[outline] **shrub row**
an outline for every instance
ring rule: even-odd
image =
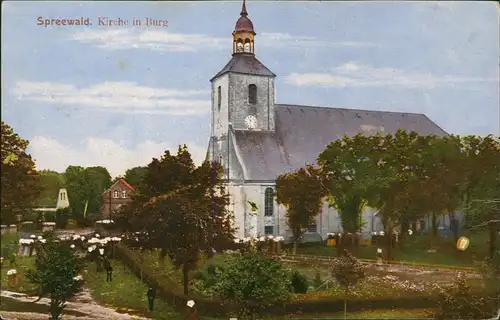
[[[119,244],[116,248],[116,257],[120,259],[127,265],[137,277],[142,277],[147,284],[156,286],[158,297],[180,310],[185,310],[186,302],[191,299],[196,302],[197,309],[200,314],[212,316],[220,316],[228,313],[232,311],[236,311],[239,307],[233,304],[223,303],[219,298],[208,298],[192,293],[187,296],[183,294],[181,286],[173,280],[162,277],[161,279],[156,275],[152,268],[141,264],[138,257],[138,253],[125,247],[124,245]],[[266,313],[274,315],[281,315],[303,313],[333,313],[343,311],[344,303],[341,298],[333,298],[314,298],[302,300],[294,300],[267,308]],[[430,308],[435,307],[435,301],[418,296],[414,297],[399,297],[391,299],[359,300],[359,299],[349,301],[349,308],[350,312],[370,309],[420,308]]]

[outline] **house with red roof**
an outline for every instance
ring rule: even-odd
[[[112,218],[115,213],[119,210],[121,206],[130,202],[132,193],[134,192],[134,188],[122,178],[120,178],[108,189],[102,194],[101,199],[100,214],[103,219]]]

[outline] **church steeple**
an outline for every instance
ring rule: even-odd
[[[245,0],[243,0],[241,13],[239,18],[236,23],[234,32],[232,33],[233,37],[233,55],[242,53],[249,54],[254,54],[254,38],[255,34],[252,21],[248,17],[248,13],[246,9],[246,4]]]

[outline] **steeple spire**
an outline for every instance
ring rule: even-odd
[[[242,7],[239,19],[237,20],[233,34],[233,54],[239,53],[254,54],[254,38],[255,34],[252,21],[248,17],[248,13],[246,7],[246,0],[242,0]]]
[[[242,10],[240,14],[242,16],[248,16],[248,14],[246,8],[246,2],[247,1],[243,0],[242,6]]]

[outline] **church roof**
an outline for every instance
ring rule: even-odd
[[[229,72],[245,74],[266,76],[270,76],[275,77],[276,75],[272,72],[263,64],[256,58],[254,54],[237,53],[239,54],[234,54],[232,58],[225,67],[214,76],[210,81],[224,74]]]
[[[423,114],[333,108],[329,108],[276,104],[275,109],[275,132],[235,130],[235,141],[247,173],[246,180],[255,180],[266,181],[275,180],[278,175],[298,169],[306,164],[316,164],[316,159],[329,143],[346,135],[353,136],[359,133],[373,134],[379,132],[387,134],[394,133],[399,129],[418,132],[423,135],[448,135],[445,131]]]

